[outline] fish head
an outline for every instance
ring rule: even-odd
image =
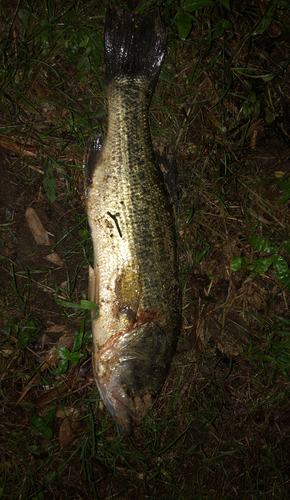
[[[115,421],[123,435],[128,436],[132,433],[134,425],[140,425],[146,415],[152,407],[164,383],[176,345],[172,345],[170,338],[159,324],[155,320],[150,320],[128,332],[120,334],[105,344],[94,356],[93,364],[96,382],[103,400],[109,412]]]

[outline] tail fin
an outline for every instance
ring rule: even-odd
[[[127,77],[131,78],[142,77],[147,79],[150,88],[154,89],[157,81],[165,53],[167,37],[166,27],[164,21],[159,18],[157,11],[149,12],[145,17],[141,18],[137,25],[134,16],[129,12],[117,7],[108,7],[106,17],[104,40],[105,46],[105,63],[106,67],[105,76],[105,84],[108,85],[115,79],[119,77]]]

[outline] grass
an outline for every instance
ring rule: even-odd
[[[85,195],[82,173],[83,152],[89,135],[106,130],[102,35],[106,6],[88,2],[34,2],[1,5],[1,65],[0,166],[6,189],[1,190],[0,321],[2,326],[1,349],[1,434],[0,499],[98,498],[224,499],[289,499],[289,360],[289,191],[289,6],[287,1],[264,4],[253,1],[208,2],[191,12],[190,2],[163,3],[163,11],[170,24],[167,53],[151,108],[150,121],[154,147],[173,151],[179,167],[178,247],[183,294],[183,326],[177,351],[164,388],[156,404],[132,438],[122,438],[105,409],[93,381],[91,365],[91,331],[87,287],[88,264],[92,262],[92,249],[85,211]],[[36,246],[25,222],[25,207],[33,205],[50,237],[50,247]],[[54,266],[43,258],[53,250],[64,260],[63,266]],[[138,13],[146,12],[158,2],[144,1],[135,6]]]

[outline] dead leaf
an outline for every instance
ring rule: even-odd
[[[15,409],[26,395],[30,390],[33,386],[34,382],[35,384],[38,378],[38,373],[36,373],[32,379],[31,379],[29,383],[25,388],[21,395],[15,404],[13,408],[14,409]],[[45,365],[46,367],[46,364]]]
[[[38,97],[41,102],[42,108],[42,115],[45,115],[46,120],[50,121],[55,121],[54,115],[51,111],[51,105],[49,101],[51,92],[46,88],[35,82],[34,87],[37,93]]]
[[[52,325],[47,328],[47,333],[60,333],[66,330],[66,325],[58,325],[54,323],[47,321],[47,324],[51,324]]]
[[[282,33],[281,32],[277,26],[277,25],[271,23],[271,24],[268,29],[270,29],[269,30],[273,36],[278,36]],[[264,13],[265,15],[266,10],[266,6],[262,0],[257,0],[257,3],[259,7],[260,11],[263,17]]]
[[[52,252],[54,253],[48,254],[47,256],[43,257],[50,262],[58,266],[61,266],[63,263],[62,259],[59,256],[56,252]]]
[[[101,475],[107,477],[109,473],[110,472],[108,468],[99,460],[93,457],[91,458],[91,462],[93,466],[93,467],[97,468]]]
[[[11,348],[5,348],[1,350],[1,354],[5,357],[5,356],[9,357],[12,353],[13,355],[14,350]],[[15,359],[18,357],[16,356],[12,357]]]
[[[39,99],[49,99],[49,96],[47,91],[44,87],[37,83],[34,83],[34,87],[37,93]]]
[[[258,134],[258,130],[256,128],[253,132],[253,133],[250,144],[251,149],[255,149],[256,145],[257,138]]]
[[[69,349],[70,349],[74,346],[73,345],[75,334],[74,332],[67,332],[69,333],[64,333],[52,348],[47,352],[45,356],[45,360],[50,366],[55,367],[57,366],[59,359],[56,348],[65,347]]]
[[[16,463],[20,463],[21,462],[20,460],[16,461],[13,460],[13,462],[9,461],[2,460],[4,461],[0,462],[0,468],[1,470],[5,468],[10,469],[11,467],[15,467]]]
[[[35,405],[41,405],[49,402],[64,394],[70,387],[72,384],[75,378],[71,378],[66,381],[64,385],[58,387],[50,390],[38,397],[34,402]]]
[[[32,207],[28,207],[25,214],[28,225],[32,233],[37,244],[49,246],[50,244],[49,237],[47,232],[41,222],[36,212]]]
[[[11,138],[4,136],[0,136],[0,146],[18,155],[32,157],[36,158],[38,150],[35,147],[22,143],[16,141]]]
[[[63,408],[58,408],[56,413],[56,417],[62,420],[66,418],[74,416],[76,418],[77,418],[80,412],[79,410],[73,407],[61,407]]]
[[[75,438],[75,437],[74,433],[78,425],[78,422],[72,422],[67,419],[64,419],[60,427],[59,436],[59,440],[60,448],[62,449],[67,445],[72,442]]]

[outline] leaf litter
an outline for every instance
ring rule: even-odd
[[[43,225],[40,220],[36,212],[33,208],[29,207],[26,210],[25,214],[27,223],[37,244],[49,246],[50,245],[49,236]]]
[[[289,489],[289,362],[289,273],[283,263],[289,264],[289,135],[289,2],[200,2],[165,3],[165,14],[171,22],[167,57],[151,107],[150,123],[155,149],[173,151],[179,168],[179,212],[177,218],[178,247],[183,294],[183,327],[175,359],[158,401],[132,439],[121,438],[101,402],[92,377],[89,303],[87,299],[88,271],[93,258],[84,206],[84,191],[81,168],[83,152],[88,135],[106,128],[106,107],[100,50],[105,11],[90,3],[84,6],[67,2],[62,6],[21,3],[16,10],[4,2],[1,22],[3,57],[0,131],[1,267],[0,271],[2,340],[2,395],[1,420],[4,490],[6,498],[53,498],[64,494],[73,498],[197,498],[287,498]],[[25,212],[32,205],[36,208],[43,234],[53,234],[50,251],[62,257],[57,266],[46,260],[48,247],[35,243],[27,229]],[[146,11],[152,6],[146,2],[133,8]]]

